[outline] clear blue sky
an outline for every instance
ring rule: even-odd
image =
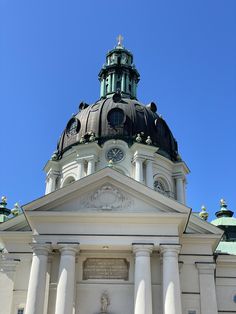
[[[204,203],[213,218],[219,207],[219,200],[222,196],[227,200],[229,208],[236,211],[236,186],[235,182],[236,140],[236,0],[192,0],[114,1],[42,0],[38,1],[26,0],[0,0],[0,95],[1,115],[0,194],[7,196],[10,209],[17,200],[21,205],[44,194],[45,184],[45,176],[42,169],[56,147],[57,140],[71,115],[77,111],[78,104],[83,100],[91,104],[99,98],[99,84],[97,75],[105,59],[105,53],[115,45],[117,35],[121,33],[124,37],[124,45],[133,52],[136,66],[141,75],[138,91],[138,99],[145,104],[151,101],[158,103],[158,110],[166,120],[178,142],[180,154],[191,170],[188,180],[187,193],[187,204],[197,212]]]

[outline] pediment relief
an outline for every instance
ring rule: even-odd
[[[110,184],[105,184],[99,188],[95,191],[91,193],[80,201],[79,202],[79,207],[82,208],[91,208],[105,210],[110,210],[127,209],[131,208],[134,204],[134,200],[126,193],[122,192],[121,190]]]
[[[103,184],[92,190],[88,190],[84,193],[79,191],[74,196],[69,199],[58,201],[54,204],[42,208],[36,209],[42,211],[59,211],[70,212],[68,211],[77,212],[99,212],[97,211],[106,212],[110,211],[113,212],[136,212],[140,213],[145,212],[153,213],[162,212],[167,212],[154,203],[148,202],[148,197],[147,199],[143,199],[137,195],[133,195],[118,187],[111,183],[107,183],[109,182]]]

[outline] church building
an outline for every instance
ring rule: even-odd
[[[57,149],[45,166],[46,180],[45,195],[23,206],[22,211],[16,203],[14,210],[7,209],[7,201],[4,196],[0,204],[0,314],[199,314],[236,313],[236,220],[223,199],[220,203],[220,208],[216,214],[217,218],[211,223],[207,222],[208,215],[204,206],[200,214],[193,213],[186,203],[186,178],[190,170],[179,154],[177,142],[166,122],[159,114],[155,102],[144,105],[137,98],[137,85],[141,77],[133,62],[133,54],[122,45],[122,37],[119,36],[117,46],[107,53],[105,63],[99,73],[100,89],[100,99],[93,104],[81,103],[78,111],[67,123],[57,145]]]

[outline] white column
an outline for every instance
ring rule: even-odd
[[[133,250],[135,254],[135,267],[134,282],[135,286],[134,297],[134,314],[152,314],[152,293],[151,274],[150,255],[153,248],[153,244],[133,244]]]
[[[48,258],[48,254],[50,250],[50,244],[32,244],[33,251],[33,255],[31,268],[28,289],[27,300],[26,305],[26,309],[25,314],[43,314],[44,310],[45,297],[46,283],[47,266]]]
[[[81,179],[84,175],[84,159],[81,158],[77,158],[77,180]]]
[[[55,314],[72,314],[74,304],[75,284],[75,258],[77,251],[78,253],[79,246],[78,244],[62,243],[58,245],[61,253],[58,283],[57,287],[56,304]]]
[[[56,172],[52,171],[50,171],[47,177],[47,181],[45,194],[48,194],[54,191],[55,191],[56,187],[56,181],[58,174]]]
[[[183,179],[185,179],[181,176],[179,176],[175,178],[176,180],[176,193],[177,201],[178,201],[183,204],[184,204],[184,186]]]
[[[178,256],[180,249],[180,245],[168,244],[170,245],[161,245],[161,250],[163,257],[163,310],[163,314],[182,314],[181,296],[180,283],[179,275]]]
[[[153,164],[152,160],[147,160],[146,163],[146,183],[148,187],[152,189],[154,188],[153,175]]]
[[[214,274],[215,270],[215,264],[213,263],[196,263],[196,267],[198,268],[199,275],[200,291],[201,309],[201,313],[206,314],[217,314],[218,312],[217,306],[216,291]]]
[[[135,161],[135,180],[140,181],[138,182],[143,182],[143,160],[140,158],[136,158]]]
[[[86,161],[88,161],[87,174],[88,175],[89,175],[95,172],[95,161],[94,157],[91,158]]]

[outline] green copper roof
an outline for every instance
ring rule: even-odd
[[[100,95],[101,99],[111,97],[118,91],[120,92],[123,98],[137,99],[137,85],[139,81],[140,76],[133,62],[133,57],[132,53],[125,48],[122,43],[123,38],[120,34],[117,39],[118,43],[115,48],[109,51],[106,56],[106,62],[99,73],[100,89]]]
[[[224,253],[229,254],[236,255],[236,242],[229,242],[221,241],[218,246],[216,250],[217,253]]]
[[[214,225],[217,226],[236,226],[236,219],[233,217],[220,217],[222,218],[218,218],[210,222]]]

